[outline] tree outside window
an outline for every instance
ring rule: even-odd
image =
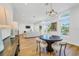
[[[69,22],[70,24],[69,20],[70,16],[69,18],[69,13],[65,13],[61,16],[60,20],[61,26],[61,34],[64,35],[68,35],[69,31]]]

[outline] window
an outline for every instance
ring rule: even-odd
[[[61,30],[61,35],[68,35],[69,31],[69,27],[70,21],[69,22],[70,19],[69,12],[67,12],[63,13],[60,17]]]
[[[57,22],[56,22],[49,24],[48,32],[53,31],[57,31]]]

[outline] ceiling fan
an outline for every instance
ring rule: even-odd
[[[57,13],[52,7],[52,3],[46,3],[45,5],[49,6],[48,11],[47,9],[46,14],[50,16],[54,16],[58,14]]]

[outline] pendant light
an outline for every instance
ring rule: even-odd
[[[48,7],[46,13],[48,16],[53,16],[57,15],[57,12],[52,8],[52,6],[53,8],[52,3],[46,3],[45,5],[49,6]]]

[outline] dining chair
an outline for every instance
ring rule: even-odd
[[[60,42],[56,42],[52,44],[52,48],[54,49],[54,52],[56,56],[66,56],[66,49],[67,43]]]
[[[36,50],[36,52],[39,52],[40,57],[42,53],[45,53],[46,55],[46,51],[47,43],[46,42],[38,38],[36,40],[37,45]]]
[[[59,56],[63,56],[62,55],[66,56],[66,52],[67,44],[66,42],[62,42],[59,44],[60,46]],[[62,53],[63,50],[63,55]]]
[[[60,47],[59,43],[57,42],[56,42],[51,45],[54,51],[53,52],[55,56],[59,55]]]

